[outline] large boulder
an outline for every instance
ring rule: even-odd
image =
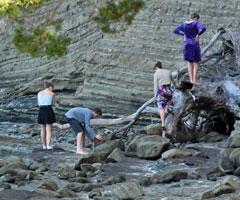
[[[169,140],[161,137],[157,135],[153,135],[149,136],[140,135],[136,137],[135,137],[132,142],[128,145],[127,150],[128,151],[133,152],[131,151],[136,151],[139,158],[150,159],[155,159],[160,157],[163,151],[164,152],[169,146]]]
[[[131,152],[137,152],[138,156],[144,158],[150,157],[152,158],[156,157],[160,157],[161,154],[163,150],[167,149],[169,145],[170,144],[168,139],[163,138],[158,135],[149,135],[151,136],[145,135],[137,135],[129,144],[126,149],[126,151]],[[151,146],[152,144],[152,148]],[[148,149],[149,148],[151,149]]]
[[[237,174],[240,172],[236,171],[240,166],[240,120],[239,120],[235,122],[234,127],[234,131],[232,131],[231,135],[228,139],[225,145],[225,148],[221,150],[220,157],[219,168],[224,172],[234,172]]]
[[[119,139],[115,140],[113,140],[105,142],[105,143],[100,145],[95,148],[94,152],[91,153],[87,155],[81,157],[77,163],[75,165],[75,169],[77,170],[81,170],[81,164],[86,163],[92,164],[93,163],[104,161],[113,151],[113,150],[117,148],[121,150],[124,150],[124,143]]]
[[[157,124],[152,124],[147,126],[143,128],[143,131],[146,132],[147,135],[160,135],[161,131],[161,127],[159,123]]]
[[[191,152],[178,149],[173,149],[169,150],[163,153],[161,157],[162,159],[166,159],[179,158],[185,157],[192,156],[192,153]]]
[[[39,188],[47,190],[56,191],[60,188],[58,186],[53,180],[45,180],[39,187]]]
[[[186,179],[188,176],[188,172],[185,170],[171,169],[173,170],[167,170],[160,173],[157,173],[153,175],[152,180],[155,183],[168,183],[180,181],[182,179]]]
[[[130,199],[136,199],[144,195],[143,189],[138,183],[134,182],[124,182],[126,183],[121,183],[113,185],[109,191],[110,192],[106,195],[112,197],[115,199],[121,200]]]
[[[58,178],[60,179],[64,179],[64,180],[72,178],[75,178],[76,176],[76,172],[73,167],[70,166],[65,164],[66,165],[63,165],[60,169],[58,173]]]
[[[227,176],[226,178],[219,182],[212,188],[208,190],[201,195],[201,199],[208,199],[213,198],[219,196],[223,194],[235,192],[240,190],[240,181],[235,178],[237,177]]]
[[[1,159],[0,166],[0,170],[1,182],[7,182],[16,183],[19,181],[21,181],[27,179],[32,179],[38,174],[28,169],[28,166],[21,158],[17,157],[10,157],[2,160]]]

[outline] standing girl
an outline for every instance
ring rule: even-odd
[[[48,82],[46,82],[44,83],[45,89],[39,92],[37,96],[39,109],[38,118],[38,123],[40,124],[41,128],[41,140],[43,149],[53,149],[53,147],[51,145],[51,133],[52,125],[55,121],[56,123],[54,112],[52,108],[52,105],[55,104],[55,98],[53,90],[54,88],[53,84]]]
[[[205,32],[206,31],[206,27],[198,21],[200,17],[197,13],[193,13],[190,20],[182,23],[178,26],[175,28],[174,33],[179,35],[184,36],[184,43],[183,48],[184,60],[188,62],[188,71],[190,79],[190,80],[193,84],[197,84],[197,74],[199,66],[199,62],[201,61],[201,52],[199,42],[199,36]]]

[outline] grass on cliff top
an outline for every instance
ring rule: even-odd
[[[29,54],[33,57],[42,56],[46,56],[49,58],[57,56],[62,56],[66,53],[68,45],[70,44],[71,39],[64,35],[61,31],[61,25],[63,20],[55,16],[57,10],[64,1],[65,0],[60,0],[56,2],[55,8],[44,13],[43,16],[39,14],[39,12],[35,9],[41,6],[50,0],[14,0],[16,1],[8,0],[0,0],[0,16],[4,16],[5,22],[10,23],[15,28],[12,42],[16,48],[20,53],[25,53]]]
[[[94,16],[93,20],[100,25],[103,32],[106,33],[115,33],[120,31],[118,25],[118,27],[113,25],[117,23],[118,23],[126,25],[131,25],[132,21],[138,12],[143,8],[145,4],[143,0],[121,0],[117,3],[112,2],[108,2],[106,5],[107,6],[103,6],[98,9],[98,15]]]

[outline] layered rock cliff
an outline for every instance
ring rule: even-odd
[[[51,79],[55,85],[60,101],[60,105],[57,111],[60,113],[64,112],[68,107],[81,105],[88,107],[98,106],[103,108],[104,112],[115,114],[128,114],[134,111],[141,104],[152,96],[152,66],[156,61],[161,60],[165,68],[175,69],[183,67],[185,64],[182,59],[182,38],[172,34],[172,31],[177,24],[187,19],[192,12],[197,11],[201,16],[201,22],[207,26],[207,32],[202,36],[201,41],[202,47],[208,42],[212,35],[213,31],[223,26],[230,27],[233,31],[240,32],[238,20],[240,16],[238,11],[240,1],[210,1],[204,0],[200,2],[196,0],[191,1],[165,0],[160,1],[156,0],[146,0],[146,6],[136,17],[132,24],[126,32],[114,35],[103,35],[98,27],[91,19],[95,12],[95,1],[73,0],[63,2],[56,15],[64,19],[63,26],[63,31],[72,38],[72,42],[68,49],[68,53],[63,57],[49,60],[45,57],[37,58],[30,58],[29,56],[20,54],[16,51],[11,43],[11,27],[8,27],[6,32],[1,33],[0,77],[1,81],[0,86],[2,109],[1,115],[6,119],[5,111],[10,112],[15,116],[34,116],[36,112],[36,100],[35,95],[42,87],[43,80],[47,79]],[[48,8],[51,9],[56,2],[52,1],[42,9]]]

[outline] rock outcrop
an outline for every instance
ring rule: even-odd
[[[10,118],[34,119],[36,112],[36,100],[35,95],[42,87],[42,83],[44,79],[48,79],[52,80],[58,93],[60,104],[56,112],[62,114],[68,107],[82,105],[88,107],[98,106],[103,108],[104,112],[120,114],[128,114],[136,110],[136,108],[153,95],[152,88],[152,74],[151,69],[153,65],[157,60],[161,60],[165,68],[175,69],[180,68],[185,65],[182,59],[181,45],[183,39],[172,34],[173,28],[179,23],[189,18],[190,13],[197,11],[200,13],[202,22],[206,25],[208,29],[201,39],[202,47],[210,40],[213,31],[223,26],[239,32],[239,22],[238,1],[231,0],[227,2],[219,1],[191,1],[165,0],[161,1],[153,0],[147,0],[145,8],[141,11],[126,32],[115,35],[103,35],[98,27],[91,19],[95,12],[94,1],[69,0],[64,2],[58,10],[57,15],[64,19],[63,26],[63,30],[68,36],[72,38],[72,42],[68,49],[68,53],[64,57],[49,60],[45,57],[37,58],[31,58],[26,55],[21,55],[16,51],[11,43],[11,27],[1,34],[0,61],[0,79],[2,80],[0,84],[1,118],[5,118],[11,114]],[[46,7],[50,9],[55,2],[49,2]]]

